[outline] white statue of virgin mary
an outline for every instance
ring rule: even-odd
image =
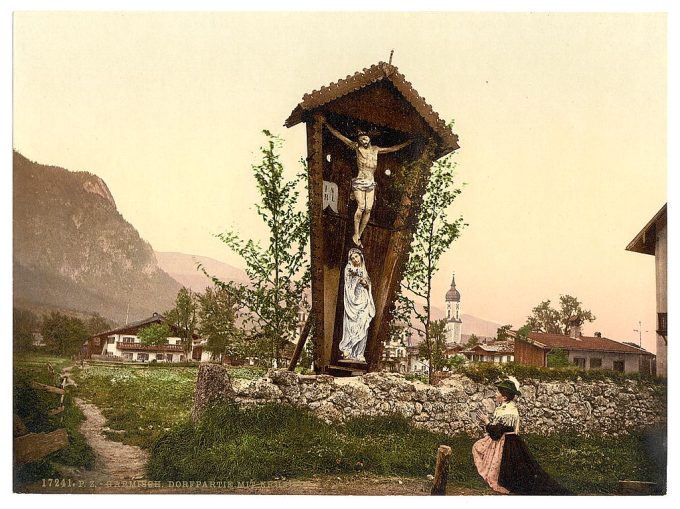
[[[355,248],[351,248],[348,255],[348,262],[344,271],[344,305],[343,336],[339,347],[345,359],[352,359],[365,362],[364,354],[369,326],[375,314],[375,307],[372,295],[370,278],[366,269],[362,250]]]

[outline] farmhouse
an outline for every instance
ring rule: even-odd
[[[104,357],[120,360],[140,362],[183,362],[187,360],[177,328],[168,324],[174,336],[168,337],[167,344],[157,345],[143,345],[137,334],[140,330],[153,324],[160,324],[165,323],[165,317],[155,312],[151,317],[110,330],[91,337],[83,345],[83,358]]]
[[[517,363],[534,366],[547,367],[548,353],[559,349],[566,352],[570,362],[582,369],[610,369],[616,371],[628,373],[646,372],[651,374],[654,355],[640,348],[628,345],[602,336],[597,333],[595,337],[581,336],[579,327],[575,327],[569,335],[530,332],[527,337],[522,337],[514,331],[509,332],[515,339],[514,355]]]
[[[478,344],[471,348],[461,352],[469,360],[473,362],[509,363],[514,361],[514,345],[512,341],[497,341],[495,342],[482,344]]]

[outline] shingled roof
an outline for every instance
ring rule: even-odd
[[[129,323],[129,324],[114,328],[110,330],[93,335],[91,338],[105,338],[111,335],[120,334],[130,334],[137,335],[137,330],[154,323],[163,323],[167,321],[164,316],[158,313],[153,313],[153,315],[145,319]],[[179,332],[174,324],[168,324],[173,334],[179,336]],[[192,337],[195,339],[200,337],[194,333]]]
[[[446,153],[459,149],[458,138],[427,102],[418,93],[395,66],[384,62],[380,62],[363,70],[303,96],[303,100],[298,104],[284,124],[287,127],[291,127],[303,121],[304,113],[315,109],[360,89],[383,80],[389,81],[404,98],[417,112],[441,140],[441,152]]]
[[[667,204],[664,204],[661,208],[628,245],[625,249],[629,251],[653,255],[655,254],[655,250],[657,234],[657,230],[661,225],[665,225],[667,222]]]
[[[558,348],[566,350],[579,350],[623,353],[645,355],[654,355],[643,349],[627,345],[605,337],[594,337],[582,336],[576,339],[566,335],[542,333],[538,332],[530,332],[527,339],[529,343],[543,349],[549,349]],[[516,332],[512,331],[515,336]]]

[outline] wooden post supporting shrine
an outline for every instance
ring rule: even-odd
[[[288,367],[288,371],[294,371],[295,368],[298,362],[310,332],[312,324],[312,317],[311,312],[306,320],[299,339]]]
[[[305,122],[307,131],[309,208],[311,229],[310,242],[312,286],[312,309],[310,316],[314,321],[313,342],[315,371],[339,375],[378,370],[391,318],[390,314],[409,252],[418,211],[427,182],[432,162],[458,148],[457,137],[393,65],[382,62],[310,94],[306,94],[285,122],[287,128]],[[343,338],[345,267],[349,267],[350,248],[361,248],[364,267],[370,279],[370,292],[375,309],[367,332],[363,356],[349,357],[338,348]],[[358,176],[359,130],[368,136],[372,147],[378,147],[377,159],[368,166],[374,186],[370,188],[373,205],[363,202],[367,221],[357,240],[356,214],[358,209],[354,178]]]

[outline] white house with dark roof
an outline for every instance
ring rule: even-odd
[[[93,356],[133,362],[183,362],[187,361],[182,341],[174,325],[168,324],[173,335],[167,338],[167,343],[160,345],[144,345],[138,336],[139,331],[153,324],[159,324],[166,323],[164,317],[155,312],[151,317],[95,335],[88,339],[83,346],[83,357],[88,358],[93,358]]]
[[[478,344],[471,348],[460,352],[469,360],[473,362],[507,363],[514,361],[514,341],[497,341],[490,343],[484,343]]]

